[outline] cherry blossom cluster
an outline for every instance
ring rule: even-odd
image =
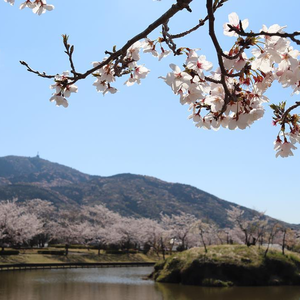
[[[285,105],[286,107],[286,102],[282,102],[278,105],[272,104],[271,107],[274,112],[273,123],[276,127],[277,123],[281,125],[281,129],[278,135],[276,140],[274,142],[274,148],[276,152],[276,157],[280,156],[283,157],[293,156],[292,150],[298,149],[293,145],[300,142],[300,127],[299,123],[300,119],[299,115],[295,114],[291,115],[289,112],[294,106],[286,110]],[[285,132],[286,125],[289,126],[289,132]],[[295,107],[299,105],[299,102],[296,102]],[[288,140],[289,137],[289,142]]]
[[[66,71],[61,74],[63,75],[56,75],[55,78],[55,84],[51,85],[50,88],[55,90],[52,97],[50,98],[50,102],[51,102],[55,101],[57,106],[69,107],[68,106],[68,102],[66,98],[70,97],[71,93],[76,93],[78,89],[77,85],[71,84],[70,85],[70,80],[68,79],[69,75],[69,73],[70,72]]]
[[[52,5],[47,4],[46,0],[34,0],[36,1],[30,0],[26,0],[25,2],[21,3],[19,7],[20,9],[24,9],[26,7],[32,9],[33,13],[40,15],[45,13],[46,11],[50,11],[54,9],[54,6]],[[6,2],[10,4],[10,5],[14,5],[15,1],[16,0],[3,0]]]
[[[114,94],[118,90],[111,85],[115,80],[116,82],[116,77],[120,77],[124,75],[129,75],[129,77],[124,84],[128,86],[132,86],[136,83],[139,84],[141,83],[141,79],[145,79],[150,70],[143,65],[139,65],[138,62],[140,59],[140,53],[141,49],[144,53],[150,53],[154,56],[160,60],[171,53],[171,51],[165,49],[160,45],[161,54],[156,50],[157,44],[162,42],[160,38],[158,41],[153,41],[147,38],[143,41],[138,41],[133,44],[127,51],[125,56],[116,61],[111,61],[107,64],[102,67],[92,74],[97,78],[93,84],[96,88],[98,92],[102,92],[104,96],[107,92]],[[109,58],[105,57],[102,62],[93,62],[93,67],[96,67],[107,60]]]
[[[270,101],[264,94],[276,79],[284,87],[291,87],[294,94],[300,94],[300,63],[298,59],[299,51],[294,49],[287,38],[276,36],[261,35],[257,37],[250,37],[244,38],[236,32],[246,29],[248,25],[248,20],[240,21],[236,13],[231,13],[229,17],[229,23],[224,24],[224,35],[237,37],[237,41],[229,52],[223,52],[221,65],[218,69],[207,74],[212,69],[212,65],[203,54],[199,56],[195,50],[186,48],[185,50],[187,57],[183,70],[174,64],[170,65],[172,72],[168,73],[166,77],[161,77],[175,94],[179,95],[181,104],[187,104],[192,113],[190,117],[195,123],[197,127],[208,129],[218,130],[221,126],[230,129],[244,129],[263,117],[264,113],[263,103]],[[293,115],[293,120],[283,112],[273,123],[282,125],[280,133],[284,138],[283,143],[278,134],[275,144],[276,156],[286,157],[293,155],[292,150],[297,148],[293,145],[300,140],[299,115]],[[264,25],[261,32],[268,33],[282,33],[284,28],[276,24],[268,28]],[[284,133],[285,123],[290,123],[290,133]],[[244,50],[249,48],[253,47],[251,52],[252,56],[248,58]]]

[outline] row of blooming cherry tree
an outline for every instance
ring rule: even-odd
[[[262,105],[270,100],[264,95],[275,80],[285,88],[290,87],[293,94],[299,95],[300,91],[300,74],[299,51],[293,48],[292,44],[300,45],[299,31],[290,33],[285,32],[285,26],[275,24],[268,27],[263,24],[261,32],[245,31],[249,25],[248,19],[241,21],[236,13],[230,13],[228,23],[224,24],[224,35],[236,38],[230,50],[224,52],[215,33],[215,15],[228,0],[206,0],[206,15],[192,28],[183,28],[183,32],[175,34],[170,33],[170,22],[174,16],[184,9],[192,13],[191,6],[194,0],[178,0],[164,14],[152,23],[144,30],[132,38],[122,47],[118,51],[115,47],[110,51],[106,51],[106,56],[101,60],[92,63],[92,68],[80,73],[76,68],[73,59],[74,46],[69,44],[67,35],[63,35],[63,42],[70,65],[70,72],[66,71],[59,75],[51,75],[34,70],[26,62],[20,61],[30,71],[41,77],[53,79],[55,83],[49,87],[55,91],[50,99],[59,106],[68,107],[67,98],[78,89],[75,83],[92,75],[97,79],[93,84],[98,92],[105,94],[110,93],[114,94],[117,90],[113,85],[118,77],[126,76],[125,85],[130,86],[141,83],[141,79],[146,78],[150,70],[140,63],[140,52],[149,53],[156,57],[160,60],[169,54],[186,56],[182,69],[174,63],[170,65],[172,71],[162,78],[175,94],[180,97],[180,103],[188,105],[191,112],[190,117],[197,127],[216,130],[221,127],[231,129],[245,129],[264,116],[265,109]],[[280,130],[274,143],[274,148],[277,156],[285,157],[293,155],[292,150],[296,149],[295,144],[300,142],[300,115],[292,112],[300,106],[300,101],[296,101],[291,105],[287,106],[285,102],[270,105],[274,112],[273,125],[279,125]],[[217,68],[213,70],[213,64],[207,60],[205,55],[198,54],[198,50],[187,47],[177,47],[175,41],[199,29],[208,22],[209,35],[214,45],[218,62]],[[27,0],[20,5],[20,9],[28,7],[36,14],[40,15],[53,9],[54,5],[48,5],[45,0]],[[161,36],[155,39],[151,39],[147,36],[161,26]],[[13,5],[16,0],[3,0]]]
[[[151,249],[158,255],[175,249],[182,250],[198,246],[203,247],[207,253],[207,245],[238,243],[249,245],[265,245],[267,254],[270,245],[275,243],[281,245],[283,253],[285,248],[295,246],[297,232],[271,220],[259,212],[251,219],[244,218],[244,211],[237,207],[233,207],[227,211],[231,228],[219,228],[215,224],[201,220],[192,215],[184,213],[170,216],[162,214],[160,220],[144,218],[123,217],[119,214],[111,211],[102,205],[88,206],[83,206],[75,210],[57,210],[49,201],[34,199],[25,202],[9,201],[0,201],[0,247],[10,247],[33,246],[43,247],[47,243],[62,243],[66,245],[66,250],[70,244],[90,246],[97,246],[98,250],[110,247],[126,250],[133,249]]]

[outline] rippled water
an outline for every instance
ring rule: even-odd
[[[0,299],[3,300],[270,300],[300,300],[300,287],[289,287],[221,288],[206,288],[176,285],[174,284],[157,284],[151,281],[142,279],[142,277],[147,275],[153,271],[151,267],[133,267],[128,268],[76,269],[48,270],[16,271],[0,272]]]

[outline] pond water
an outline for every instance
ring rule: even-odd
[[[0,272],[0,299],[3,300],[268,300],[300,300],[300,287],[258,287],[248,288],[244,287],[234,288],[207,288],[177,285],[173,284],[159,284],[152,281],[141,279],[152,272],[152,267],[125,267],[121,268],[70,269],[48,270],[16,271]]]

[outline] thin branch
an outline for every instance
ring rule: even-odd
[[[286,122],[286,120],[290,112],[300,106],[300,101],[297,101],[297,102],[286,110],[282,116],[281,121],[282,126],[284,127],[284,125]]]
[[[172,35],[170,35],[170,38],[173,39],[181,38],[195,31],[204,25],[209,18],[208,14],[204,19],[200,19],[198,24],[190,29],[181,33]],[[221,0],[221,1],[217,3],[217,5],[214,4],[213,7],[213,12],[215,13],[218,8],[222,7],[224,3],[228,1],[229,0]]]
[[[69,45],[68,40],[69,36],[65,34],[66,35],[62,35],[63,39],[63,42],[66,50],[65,51],[65,52],[68,56],[71,69],[71,71],[75,76],[76,72],[75,67],[73,60],[72,55],[74,51],[74,45],[70,46],[70,43]]]
[[[263,31],[259,32],[260,33],[248,32],[243,31],[245,30],[238,29],[235,27],[229,24],[228,25],[228,26],[231,30],[235,32],[241,36],[252,37],[263,36],[261,35],[270,36],[276,36],[285,38],[289,38],[293,41],[298,45],[300,45],[300,40],[295,38],[297,37],[295,36],[300,36],[300,32],[297,31],[292,33],[287,33],[281,32],[271,33]]]
[[[224,89],[225,94],[224,105],[223,109],[222,110],[226,108],[226,106],[230,100],[233,96],[230,92],[227,86],[225,76],[226,78],[227,73],[223,63],[223,51],[219,43],[215,33],[214,24],[215,19],[214,15],[213,8],[212,0],[207,0],[207,8],[209,19],[209,34],[215,47],[217,53],[218,61],[221,71],[221,83]]]
[[[162,33],[164,40],[164,41],[172,51],[174,55],[176,55],[178,54],[176,49],[176,45],[173,40],[170,34],[169,33],[169,28],[168,24],[169,20],[167,20],[162,26]]]
[[[122,48],[117,51],[113,53],[104,61],[97,66],[89,70],[82,74],[78,74],[72,78],[69,79],[74,80],[70,83],[74,83],[79,80],[85,78],[89,75],[116,59],[121,55],[125,55],[130,46],[136,42],[142,39],[147,37],[149,33],[150,33],[163,24],[169,19],[173,17],[177,13],[182,10],[189,7],[189,4],[194,0],[177,0],[177,4],[173,4],[171,8],[159,18],[151,24],[143,31],[128,41]]]
[[[28,71],[37,75],[44,78],[48,78],[51,79],[55,78],[56,75],[48,75],[44,72],[41,73],[41,72],[34,70],[24,61],[21,61],[19,62],[27,68],[27,72]]]
[[[210,77],[205,76],[205,80],[216,84],[221,84],[223,83],[219,80],[214,79]]]
[[[208,15],[204,20],[200,19],[198,24],[192,28],[188,30],[181,33],[177,34],[170,35],[171,38],[174,39],[181,38],[189,34],[198,29],[202,26],[204,26],[205,23],[208,19]]]
[[[165,23],[176,14],[181,10],[186,9],[191,12],[189,5],[193,0],[177,0],[177,3],[172,5],[170,9],[165,12],[162,16],[152,23],[143,31],[138,34],[131,39],[121,48],[117,52],[111,53],[109,57],[101,63],[95,67],[90,69],[84,73],[79,73],[75,72],[73,77],[69,77],[69,84],[73,84],[79,80],[84,79],[91,74],[98,70],[107,65],[112,61],[116,60],[119,56],[126,55],[127,50],[136,42],[142,39],[147,37],[150,33],[160,26]],[[27,63],[23,62],[23,65],[27,66],[28,71],[32,72],[42,77],[47,78],[53,78],[54,76],[43,75],[45,74],[37,71],[33,71],[28,65]],[[71,67],[72,69],[72,61],[70,61]]]

